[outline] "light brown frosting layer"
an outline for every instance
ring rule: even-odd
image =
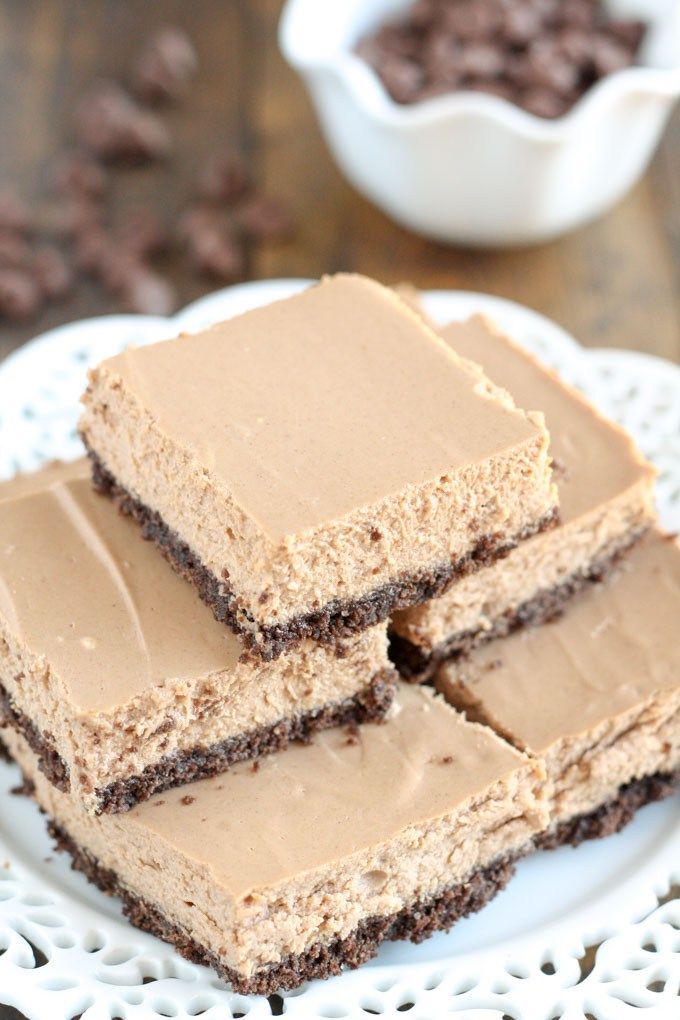
[[[550,452],[557,464],[555,475],[559,490],[561,522],[565,524],[614,498],[643,479],[654,477],[655,471],[651,464],[643,459],[629,434],[599,413],[592,404],[524,349],[499,332],[484,318],[477,316],[464,323],[454,323],[442,330],[442,336],[460,356],[480,362],[491,381],[509,390],[518,406],[543,410],[550,435]]]
[[[469,661],[443,666],[437,679],[437,688],[458,703],[455,690],[461,686],[497,728],[523,747],[543,755],[552,745],[595,729],[603,722],[643,704],[655,694],[680,690],[680,643],[677,636],[680,617],[680,547],[676,541],[657,532],[646,539],[630,555],[613,579],[582,594],[560,620],[495,641],[476,652]]]
[[[256,775],[247,765],[234,768],[222,783],[210,779],[191,787],[194,802],[184,806],[182,789],[163,794],[164,804],[158,807],[157,798],[134,809],[125,819],[152,836],[172,843],[184,855],[210,868],[215,880],[235,898],[253,889],[278,884],[294,875],[326,865],[393,836],[405,827],[438,817],[519,768],[525,759],[482,727],[469,724],[430,691],[403,687],[399,692],[397,708],[386,725],[362,727],[357,738],[337,729],[318,735],[311,747],[297,747],[263,760]]]
[[[479,377],[469,371],[453,351],[390,291],[360,276],[338,275],[294,297],[229,320],[202,333],[127,351],[103,363],[96,372],[118,380],[150,413],[161,430],[200,462],[271,539],[277,540],[339,517],[400,491],[498,454],[538,435],[540,430],[520,412],[483,394]]]
[[[193,589],[174,573],[150,543],[141,541],[133,523],[115,512],[108,501],[95,493],[85,478],[58,482],[23,499],[0,502],[0,613],[10,633],[33,655],[43,657],[65,684],[71,702],[82,709],[95,711],[122,704],[149,687],[183,677],[191,677],[235,667],[243,648],[238,638],[215,621],[209,609],[198,600]]]

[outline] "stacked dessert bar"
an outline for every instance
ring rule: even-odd
[[[516,860],[531,850],[619,828],[639,805],[672,790],[680,764],[680,654],[672,631],[680,608],[680,550],[650,525],[652,473],[623,434],[489,326],[477,320],[439,336],[408,301],[366,279],[343,275],[199,334],[127,351],[92,370],[80,430],[92,464],[57,465],[6,484],[0,492],[0,712],[4,741],[30,781],[57,843],[94,883],[120,897],[131,921],[171,942],[187,957],[210,964],[241,992],[268,993],[360,964],[387,938],[420,940],[482,906],[510,877]],[[555,622],[522,631],[521,624],[551,620],[573,595],[573,607]],[[394,658],[405,679],[398,680],[388,656],[388,624]],[[557,461],[563,523],[550,458]],[[437,689],[406,681],[435,679]]]

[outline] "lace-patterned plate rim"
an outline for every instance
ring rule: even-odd
[[[375,962],[328,982],[315,982],[276,1001],[235,996],[211,973],[178,958],[169,947],[129,927],[114,904],[68,870],[67,861],[52,856],[42,820],[31,803],[4,793],[16,780],[14,769],[0,766],[0,866],[5,859],[11,868],[0,872],[0,998],[36,1020],[67,1020],[82,1013],[84,1020],[119,1017],[149,1020],[162,1016],[224,1018],[241,1015],[257,1018],[279,1012],[297,1018],[400,1016],[432,1020],[454,1012],[482,1020],[551,1020],[593,1016],[600,1020],[619,1020],[645,1007],[645,1016],[667,1020],[676,1015],[680,977],[680,840],[679,799],[646,808],[627,830],[603,843],[538,855],[522,863],[512,884],[480,914],[420,946],[397,944],[384,947]],[[133,342],[147,342],[196,329],[307,286],[307,281],[268,281],[229,289],[201,299],[171,320],[129,316],[102,317],[53,330],[0,364],[0,475],[37,466],[45,458],[79,454],[73,430],[87,366]],[[585,350],[565,332],[536,313],[497,297],[441,291],[425,294],[427,310],[440,324],[482,312],[583,390],[606,412],[631,429],[644,450],[661,466],[660,504],[668,528],[680,524],[680,369],[650,356],[625,351]]]

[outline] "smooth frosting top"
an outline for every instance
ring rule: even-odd
[[[68,477],[75,469],[64,466],[65,481],[58,481],[58,469],[52,466],[43,477],[50,487],[40,490],[40,473],[33,479],[33,493],[16,499],[2,499],[4,488],[0,490],[0,621],[32,654],[43,657],[64,682],[75,706],[93,712],[123,703],[145,689],[171,679],[199,676],[234,667],[243,649],[238,638],[214,619],[210,610],[199,601],[193,588],[175,574],[152,544],[140,540],[136,524],[115,512],[109,501],[93,492],[89,479]]]
[[[95,370],[121,379],[169,438],[191,452],[256,520],[267,535],[276,540],[338,518],[356,509],[515,447],[537,435],[539,429],[520,412],[480,393],[479,379],[429,327],[391,291],[361,276],[337,275],[293,297],[247,313],[198,334],[124,351]]]
[[[561,619],[493,642],[475,652],[467,663],[443,667],[437,685],[445,694],[449,683],[462,679],[493,720],[522,746],[540,754],[558,739],[585,732],[607,719],[635,707],[655,693],[680,686],[680,546],[677,541],[655,532],[634,549],[611,581],[581,593]]]
[[[220,885],[235,897],[333,862],[393,837],[406,827],[440,817],[522,766],[527,760],[485,728],[470,724],[430,690],[400,685],[396,712],[385,725],[363,725],[355,738],[342,728],[318,734],[310,746],[295,746],[261,760],[256,773],[249,764],[234,767],[226,776],[200,781],[187,789],[172,790],[135,807],[124,818],[125,827],[137,826],[172,845],[184,855],[209,868]]]
[[[91,470],[87,458],[81,458],[70,462],[55,460],[44,465],[40,470],[17,474],[13,477],[0,483],[0,501],[7,499],[12,499],[27,495],[44,490],[56,482],[62,482],[72,478],[84,478],[89,476]]]
[[[550,450],[557,463],[555,475],[559,490],[561,520],[566,523],[618,496],[645,477],[653,478],[653,468],[639,454],[631,437],[615,424],[603,418],[590,403],[561,381],[551,370],[541,364],[530,354],[498,332],[481,317],[475,317],[465,323],[453,324],[441,331],[444,338],[463,357],[479,362],[490,379],[510,392],[519,406],[543,410],[550,435]]]

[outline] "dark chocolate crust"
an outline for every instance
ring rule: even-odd
[[[125,812],[159,792],[220,774],[238,762],[255,759],[284,749],[292,742],[307,742],[315,732],[334,727],[382,721],[392,703],[396,690],[397,677],[394,671],[387,669],[377,673],[363,690],[351,697],[239,735],[209,746],[177,751],[146,767],[141,773],[114,782],[96,792],[96,814]],[[50,735],[41,733],[24,714],[15,709],[5,688],[0,683],[0,726],[12,726],[22,734],[37,757],[40,769],[51,783],[66,792],[70,787],[68,767],[53,748]]]
[[[190,548],[163,520],[159,514],[143,504],[118,483],[95,452],[87,449],[93,468],[93,482],[98,491],[112,499],[121,512],[133,518],[140,525],[144,539],[153,541],[174,569],[195,586],[201,599],[211,608],[216,618],[241,635],[247,647],[261,658],[269,661],[304,639],[334,642],[385,620],[394,610],[409,607],[439,596],[456,580],[507,555],[520,542],[557,524],[559,516],[557,507],[535,524],[510,540],[493,534],[483,537],[471,551],[455,563],[446,563],[437,568],[401,577],[376,589],[368,595],[352,600],[333,600],[317,611],[299,615],[284,624],[260,627],[239,601],[226,578],[217,578]]]
[[[70,788],[70,772],[68,766],[55,749],[52,735],[47,732],[41,732],[23,712],[16,708],[7,689],[0,682],[0,727],[10,726],[22,734],[31,749],[37,757],[39,769],[54,786],[66,793]]]
[[[620,831],[631,821],[638,809],[649,803],[661,800],[674,794],[680,787],[680,769],[665,773],[657,773],[636,779],[622,786],[615,797],[610,799],[591,812],[562,821],[534,838],[535,845],[540,849],[554,849],[563,845],[577,846],[587,840],[602,838]]]
[[[584,570],[578,571],[558,586],[540,591],[535,596],[501,615],[490,629],[477,628],[455,634],[429,651],[394,632],[390,633],[390,657],[397,667],[403,679],[413,683],[420,683],[430,680],[443,662],[467,656],[477,647],[508,635],[520,629],[542,625],[560,617],[573,597],[588,586],[605,580],[647,531],[647,527],[637,527],[622,539],[613,551]]]
[[[238,762],[257,759],[266,755],[283,750],[292,742],[308,742],[314,733],[334,727],[383,721],[396,693],[396,672],[385,670],[377,674],[363,691],[341,702],[327,704],[318,709],[302,713],[269,726],[264,726],[206,747],[199,747],[186,751],[178,751],[145,768],[140,774],[114,782],[98,792],[97,814],[125,812],[155,794],[171,788],[198,781],[222,773]]]
[[[418,902],[392,915],[364,919],[350,935],[327,944],[315,944],[298,955],[292,955],[257,971],[248,978],[225,966],[213,951],[195,941],[188,933],[168,920],[157,908],[135,895],[120,882],[114,871],[105,868],[86,850],[77,845],[67,832],[52,821],[48,821],[48,829],[58,848],[70,854],[73,868],[80,871],[104,892],[122,899],[124,913],[133,925],[170,943],[183,956],[193,962],[211,967],[241,995],[270,995],[281,989],[293,989],[308,980],[335,976],[345,968],[356,968],[374,956],[383,940],[408,940],[419,943],[438,930],[446,930],[461,918],[479,910],[506,885],[513,873],[517,856],[506,856],[475,872],[466,882],[447,888],[432,898]]]

